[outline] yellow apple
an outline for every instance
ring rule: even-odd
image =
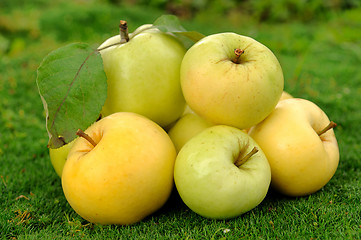
[[[162,207],[169,197],[173,186],[173,171],[176,154],[175,147],[166,132],[158,125],[149,119],[135,113],[119,112],[110,115],[98,121],[88,128],[83,136],[89,139],[77,138],[69,154],[62,175],[62,185],[65,196],[72,208],[82,217],[92,223],[125,225],[135,223],[142,220]],[[93,141],[92,145],[89,141]]]
[[[281,66],[277,58],[269,48],[252,38],[234,33],[218,33],[205,37],[193,45],[186,53],[182,61],[180,72],[181,87],[186,101],[190,108],[198,115],[215,124],[223,124],[233,126],[242,129],[248,128],[258,123],[271,113],[281,97],[284,85],[284,78]]]
[[[168,132],[168,134],[172,140],[176,148],[177,152],[181,151],[180,150],[186,142],[199,133],[205,129],[213,125],[213,124],[209,122],[197,115],[193,113],[187,113],[181,117],[172,127]]]
[[[292,95],[285,91],[283,91],[281,96],[280,101],[286,99],[293,98],[293,96]]]
[[[64,166],[69,152],[72,147],[75,140],[74,140],[69,143],[59,148],[54,149],[50,148],[49,149],[49,154],[52,165],[55,171],[59,177],[61,177],[63,169]]]
[[[266,155],[271,167],[272,175],[271,186],[286,195],[293,196],[303,196],[311,194],[317,191],[327,184],[334,174],[338,166],[339,160],[339,151],[337,141],[329,119],[323,110],[312,102],[304,99],[294,98],[290,98],[279,102],[274,111],[263,121],[250,129],[249,134],[259,145]]]
[[[186,105],[183,113],[183,116],[190,113],[193,114],[195,114],[193,110],[188,106],[190,105]]]

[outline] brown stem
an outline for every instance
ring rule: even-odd
[[[246,162],[255,154],[259,151],[255,146],[248,154],[241,158],[238,158],[235,162],[234,164],[238,167],[245,163]]]
[[[127,22],[124,20],[120,20],[120,26],[119,24],[120,32],[121,42],[127,42],[129,41],[128,30]]]
[[[238,61],[240,61],[240,57],[244,52],[245,51],[238,48],[237,47],[234,51],[235,56],[232,60],[232,62],[237,64],[241,63]]]
[[[120,41],[106,46],[97,49],[95,50],[99,52],[113,46],[120,45],[129,41],[129,37],[128,32],[127,22],[123,20],[120,20],[120,26],[119,24],[120,34]]]
[[[80,136],[78,137],[83,137],[85,139],[95,147],[97,144],[91,137],[80,129],[78,129],[76,133],[76,135]]]
[[[329,130],[334,128],[338,125],[334,122],[332,120],[326,127],[317,133],[318,135],[319,136],[320,136]]]

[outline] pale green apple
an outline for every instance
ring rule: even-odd
[[[63,170],[62,179],[62,185],[65,196],[72,208],[82,217],[91,223],[125,225],[139,222],[162,207],[169,197],[174,185],[173,178],[174,163],[176,156],[176,150],[171,140],[165,131],[157,124],[141,115],[133,113],[119,112],[108,116],[91,125],[85,132],[93,143],[82,137],[76,140],[69,154]]]
[[[69,143],[59,148],[54,149],[50,148],[49,149],[49,154],[52,165],[55,171],[59,177],[61,177],[64,165],[67,159],[68,154],[75,140],[74,140]]]
[[[181,43],[172,36],[168,34],[161,32],[157,29],[148,29],[152,25],[145,25],[136,30],[134,34],[129,35],[130,40],[123,44],[113,46],[100,51],[102,57],[108,85],[107,97],[101,113],[106,116],[116,112],[134,112],[145,116],[164,127],[175,121],[182,115],[185,106],[185,102],[180,85],[180,65],[186,50]],[[111,45],[120,41],[120,36],[118,35],[107,39],[98,49]]]
[[[207,218],[220,219],[226,219],[236,217],[258,206],[264,199],[268,191],[271,179],[271,172],[269,164],[264,154],[255,141],[244,132],[236,128],[224,125],[219,125],[207,128],[188,141],[183,147],[177,155],[174,172],[174,178],[177,190],[181,198],[188,207],[195,212]]]
[[[280,98],[283,91],[284,83],[284,79],[282,69],[278,60],[269,48],[252,38],[234,33],[220,33],[207,36],[196,43],[188,50],[183,59],[181,67],[181,85],[186,102],[195,113],[211,122],[218,124],[223,124],[245,129],[252,126],[261,121],[273,110]]]
[[[199,133],[205,129],[213,125],[213,124],[209,122],[197,115],[193,113],[187,113],[181,117],[172,127],[168,132],[168,134],[173,142],[176,148],[177,152],[181,151],[180,150],[186,142]]]
[[[339,151],[337,141],[333,129],[331,129],[320,135],[321,130],[326,128],[331,122],[323,110],[314,103],[304,99],[292,98],[280,101],[273,112],[263,121],[250,129],[249,134],[258,143],[265,153],[270,164],[272,173],[272,187],[284,194],[291,196],[302,196],[311,194],[317,191],[327,184],[334,174],[337,168],[339,161]]]

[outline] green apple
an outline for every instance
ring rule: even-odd
[[[75,140],[74,140],[69,143],[59,148],[54,149],[50,148],[49,149],[49,154],[52,165],[55,171],[59,177],[61,177],[63,169],[64,166],[69,152],[72,147]]]
[[[91,223],[124,225],[137,223],[162,207],[169,197],[174,185],[173,176],[174,164],[176,156],[176,150],[171,140],[165,131],[157,124],[145,117],[135,113],[119,112],[105,117],[92,125],[76,140],[69,154],[63,170],[62,179],[62,185],[65,196],[71,207],[82,217]]]
[[[250,127],[261,121],[269,114],[270,114],[278,102],[283,91],[284,83],[284,79],[282,69],[278,60],[269,48],[252,38],[234,33],[220,33],[207,36],[196,43],[188,50],[183,59],[181,67],[181,85],[186,102],[194,112],[211,122],[218,124],[228,125],[243,129]]]
[[[173,142],[176,148],[177,152],[181,151],[180,150],[186,142],[199,133],[205,129],[213,125],[209,122],[204,119],[193,113],[187,113],[181,117],[172,127],[168,132],[168,134]]]
[[[106,116],[116,112],[134,112],[145,116],[164,127],[175,121],[182,115],[185,106],[185,102],[180,85],[180,65],[186,50],[181,43],[172,36],[150,27],[152,26],[148,24],[140,27],[134,33],[129,35],[129,41],[125,43],[109,47],[100,51],[102,57],[108,85],[107,97],[101,113]],[[110,38],[100,45],[99,49],[118,43],[121,39],[119,35]]]
[[[195,212],[207,218],[220,219],[227,219],[236,217],[254,208],[262,202],[268,191],[271,179],[271,172],[269,164],[264,154],[255,141],[245,133],[237,128],[224,125],[217,125],[206,129],[188,141],[179,152],[177,156],[174,171],[174,178],[177,190],[181,198],[188,207]]]
[[[283,194],[291,196],[303,196],[311,194],[317,191],[327,184],[334,174],[337,168],[339,160],[339,151],[337,141],[333,129],[329,129],[331,125],[329,119],[323,110],[314,103],[305,99],[293,98],[280,101],[273,112],[263,121],[250,129],[249,134],[260,146],[265,153],[270,164],[272,173],[272,187],[276,189]]]

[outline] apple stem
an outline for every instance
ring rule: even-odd
[[[319,136],[320,136],[329,130],[334,128],[338,125],[334,122],[332,120],[326,127],[317,133],[318,135]]]
[[[120,32],[120,41],[103,47],[101,48],[96,49],[96,51],[100,52],[100,51],[104,50],[113,46],[120,45],[129,41],[129,39],[127,23],[125,20],[120,20],[120,26],[119,24]]]
[[[129,41],[128,30],[127,22],[124,20],[120,20],[120,26],[119,24],[120,32],[121,42],[127,42]]]
[[[235,162],[234,164],[238,167],[239,167],[250,159],[250,157],[251,157],[259,151],[255,146],[248,154],[241,158],[238,158]]]
[[[244,52],[244,50],[238,48],[237,47],[234,51],[235,56],[232,60],[233,63],[238,64],[240,63],[240,57]]]
[[[85,139],[95,147],[97,144],[91,137],[80,129],[78,129],[76,133],[76,135],[80,136],[78,137],[83,137]]]

